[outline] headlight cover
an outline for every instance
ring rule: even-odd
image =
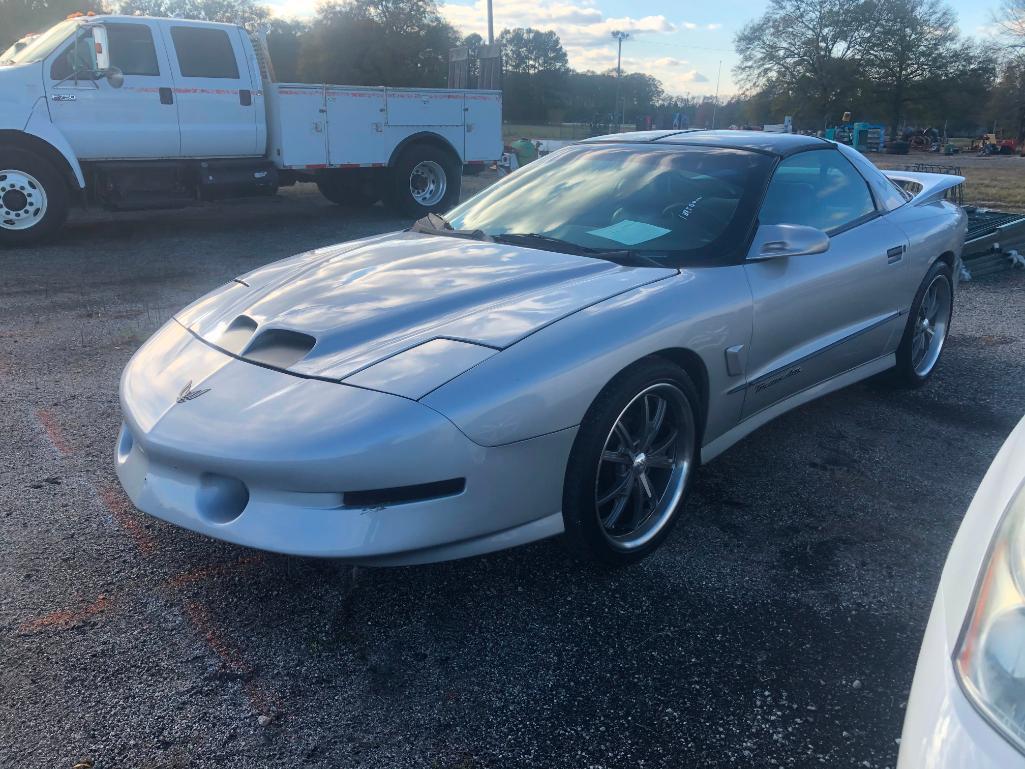
[[[982,714],[1021,752],[1025,753],[1025,485],[1018,488],[1004,513],[992,542],[975,590],[973,604],[966,618],[953,659],[955,670],[968,697]]]

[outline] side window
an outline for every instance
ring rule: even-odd
[[[788,157],[779,164],[767,191],[759,219],[760,224],[792,224],[812,226],[827,232],[836,230],[874,212],[875,205],[867,183],[850,163],[839,151],[830,149],[807,151]]]
[[[134,24],[113,23],[107,25],[110,52],[111,66],[119,69],[126,75],[159,76],[160,70],[151,30],[146,24]]]
[[[61,50],[51,65],[50,76],[53,81],[62,81],[71,78],[77,72],[80,76],[95,72],[97,66],[96,59],[94,38],[91,30],[83,30],[69,43]]]
[[[225,30],[215,29],[177,26],[171,28],[170,32],[175,48],[180,71],[183,76],[188,77],[239,79],[239,73],[234,52],[229,38]]]

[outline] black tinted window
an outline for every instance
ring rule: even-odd
[[[791,224],[811,226],[829,232],[840,228],[875,211],[874,203],[867,183],[850,163],[837,150],[815,150],[797,154],[784,160],[779,164],[767,191],[759,219],[760,224]]]
[[[126,75],[158,76],[160,72],[151,30],[148,26],[140,24],[107,24],[111,66],[119,69]]]
[[[186,77],[238,79],[239,73],[231,43],[225,31],[218,29],[210,29],[190,27],[171,27],[171,34],[174,44],[181,74]]]

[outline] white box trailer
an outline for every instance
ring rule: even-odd
[[[98,205],[113,210],[178,207],[200,200],[273,193],[282,185],[311,180],[333,202],[358,207],[382,200],[409,217],[447,209],[458,201],[463,166],[497,161],[502,155],[501,91],[397,88],[276,83],[266,48],[236,25],[127,15],[70,18],[43,33],[0,65],[0,204],[0,244],[30,242],[60,229],[72,203]]]

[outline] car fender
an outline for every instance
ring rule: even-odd
[[[708,406],[703,437],[705,443],[721,435],[739,420],[743,399],[743,373],[732,375],[726,370],[725,348],[749,345],[752,327],[751,295],[741,265],[688,270],[595,304],[536,332],[423,397],[420,401],[445,415],[472,440],[484,446],[504,445],[579,425],[594,399],[614,376],[642,358],[664,351],[688,350],[700,356],[708,377]]]
[[[24,133],[43,141],[66,161],[80,189],[84,189],[86,185],[81,166],[70,144],[59,128],[52,123],[45,98],[40,98],[36,102],[23,129]]]

